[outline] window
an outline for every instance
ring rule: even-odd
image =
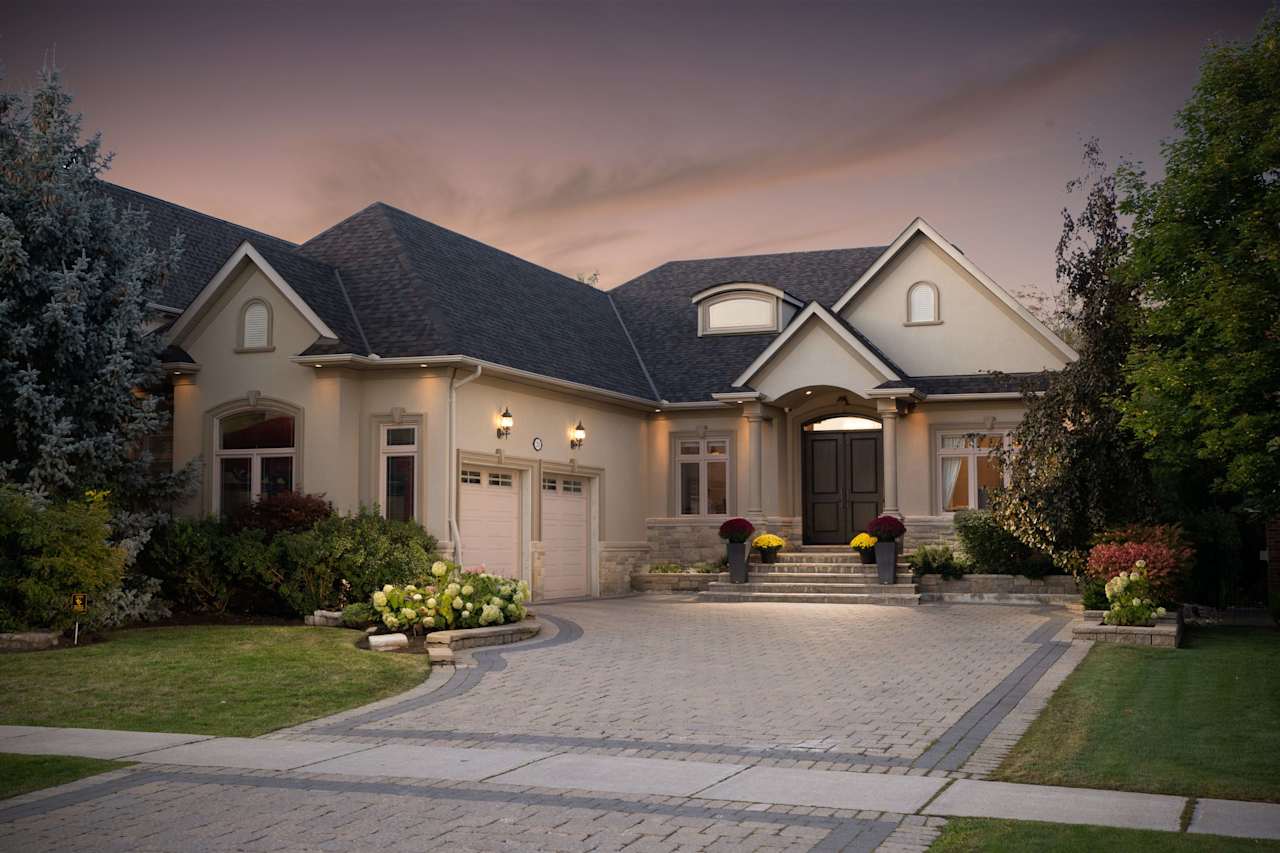
[[[834,416],[804,424],[801,430],[818,432],[829,431],[876,431],[882,429],[882,424],[878,421],[865,417],[844,415],[846,416]]]
[[[728,454],[729,440],[725,438],[703,438],[699,439],[682,439],[677,442],[677,462],[679,509],[680,515],[728,515]]]
[[[481,481],[481,475],[479,471],[463,469],[460,473],[460,481],[462,484],[475,485],[480,485]]]
[[[272,333],[270,308],[267,303],[259,299],[255,299],[246,303],[242,311],[239,347],[245,350],[263,350],[271,348]]]
[[[384,517],[398,522],[416,519],[416,474],[418,454],[418,427],[388,424],[381,427],[380,462],[380,503]]]
[[[908,324],[927,324],[939,322],[938,309],[938,290],[934,284],[927,282],[918,282],[911,287],[908,292]]]
[[[216,500],[215,511],[226,516],[260,498],[294,490],[295,436],[295,418],[285,413],[267,410],[248,410],[224,416],[219,421],[218,445],[215,452]]]
[[[513,475],[509,473],[504,473],[490,472],[488,475],[488,483],[489,487],[509,488],[513,486]]]
[[[1002,432],[940,433],[938,449],[941,511],[952,512],[963,509],[988,509],[990,491],[1001,485],[1001,477],[991,452],[1004,447],[1008,440],[1007,434]]]
[[[565,494],[581,494],[583,490],[583,484],[581,480],[566,480],[568,479],[562,481],[562,489]]]
[[[542,490],[548,492],[553,492],[557,491],[557,480],[553,477],[544,477],[542,481]]]
[[[707,331],[764,329],[772,331],[776,329],[775,313],[777,300],[752,296],[726,297],[708,304],[706,310],[706,322],[705,327]]]

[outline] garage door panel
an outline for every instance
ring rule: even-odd
[[[543,596],[547,598],[585,597],[590,594],[590,574],[588,556],[588,504],[584,482],[575,478],[550,478],[544,478],[542,496],[542,538],[544,549]]]
[[[459,521],[462,537],[464,564],[469,571],[482,569],[492,574],[516,579],[520,578],[519,541],[520,502],[517,477],[514,473],[484,469],[464,469],[461,487]]]

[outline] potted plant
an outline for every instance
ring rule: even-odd
[[[777,562],[777,554],[786,544],[785,540],[775,534],[764,533],[754,539],[752,545],[760,552],[762,563],[773,564]]]
[[[877,538],[865,532],[858,534],[850,543],[850,547],[858,553],[861,563],[867,565],[874,564],[876,560],[875,555],[875,547],[877,543]]]
[[[724,522],[719,529],[719,536],[727,542],[726,551],[731,583],[745,583],[747,579],[747,542],[754,530],[754,526],[747,520],[743,518],[731,518]]]
[[[897,540],[905,534],[905,526],[898,518],[888,515],[882,515],[873,519],[867,526],[867,533],[876,538],[875,551],[878,579],[881,584],[892,584],[896,581]]]

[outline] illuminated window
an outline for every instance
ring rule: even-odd
[[[727,438],[704,438],[699,439],[682,439],[677,442],[676,469],[678,476],[679,515],[728,515],[728,498],[729,442]]]
[[[389,424],[383,426],[381,431],[382,437],[380,448],[380,504],[383,515],[391,520],[408,521],[416,518],[416,474],[418,454],[418,427],[411,425],[406,426]]]
[[[293,490],[296,449],[296,422],[293,416],[282,412],[259,409],[239,412],[222,417],[218,422],[219,430],[215,469],[215,511],[228,517],[241,508],[261,498]]]
[[[989,496],[992,491],[1002,485],[1001,477],[993,452],[1005,446],[1008,441],[1007,432],[979,432],[975,433],[940,433],[937,451],[941,510],[946,513],[964,509],[985,509],[989,507]]]

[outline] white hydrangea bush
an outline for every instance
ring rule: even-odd
[[[372,594],[371,603],[385,629],[390,631],[427,632],[434,630],[480,627],[522,621],[526,616],[529,591],[525,582],[483,573],[464,572],[457,564],[439,561],[430,566],[430,580],[421,585],[409,584],[403,586],[387,585]]]

